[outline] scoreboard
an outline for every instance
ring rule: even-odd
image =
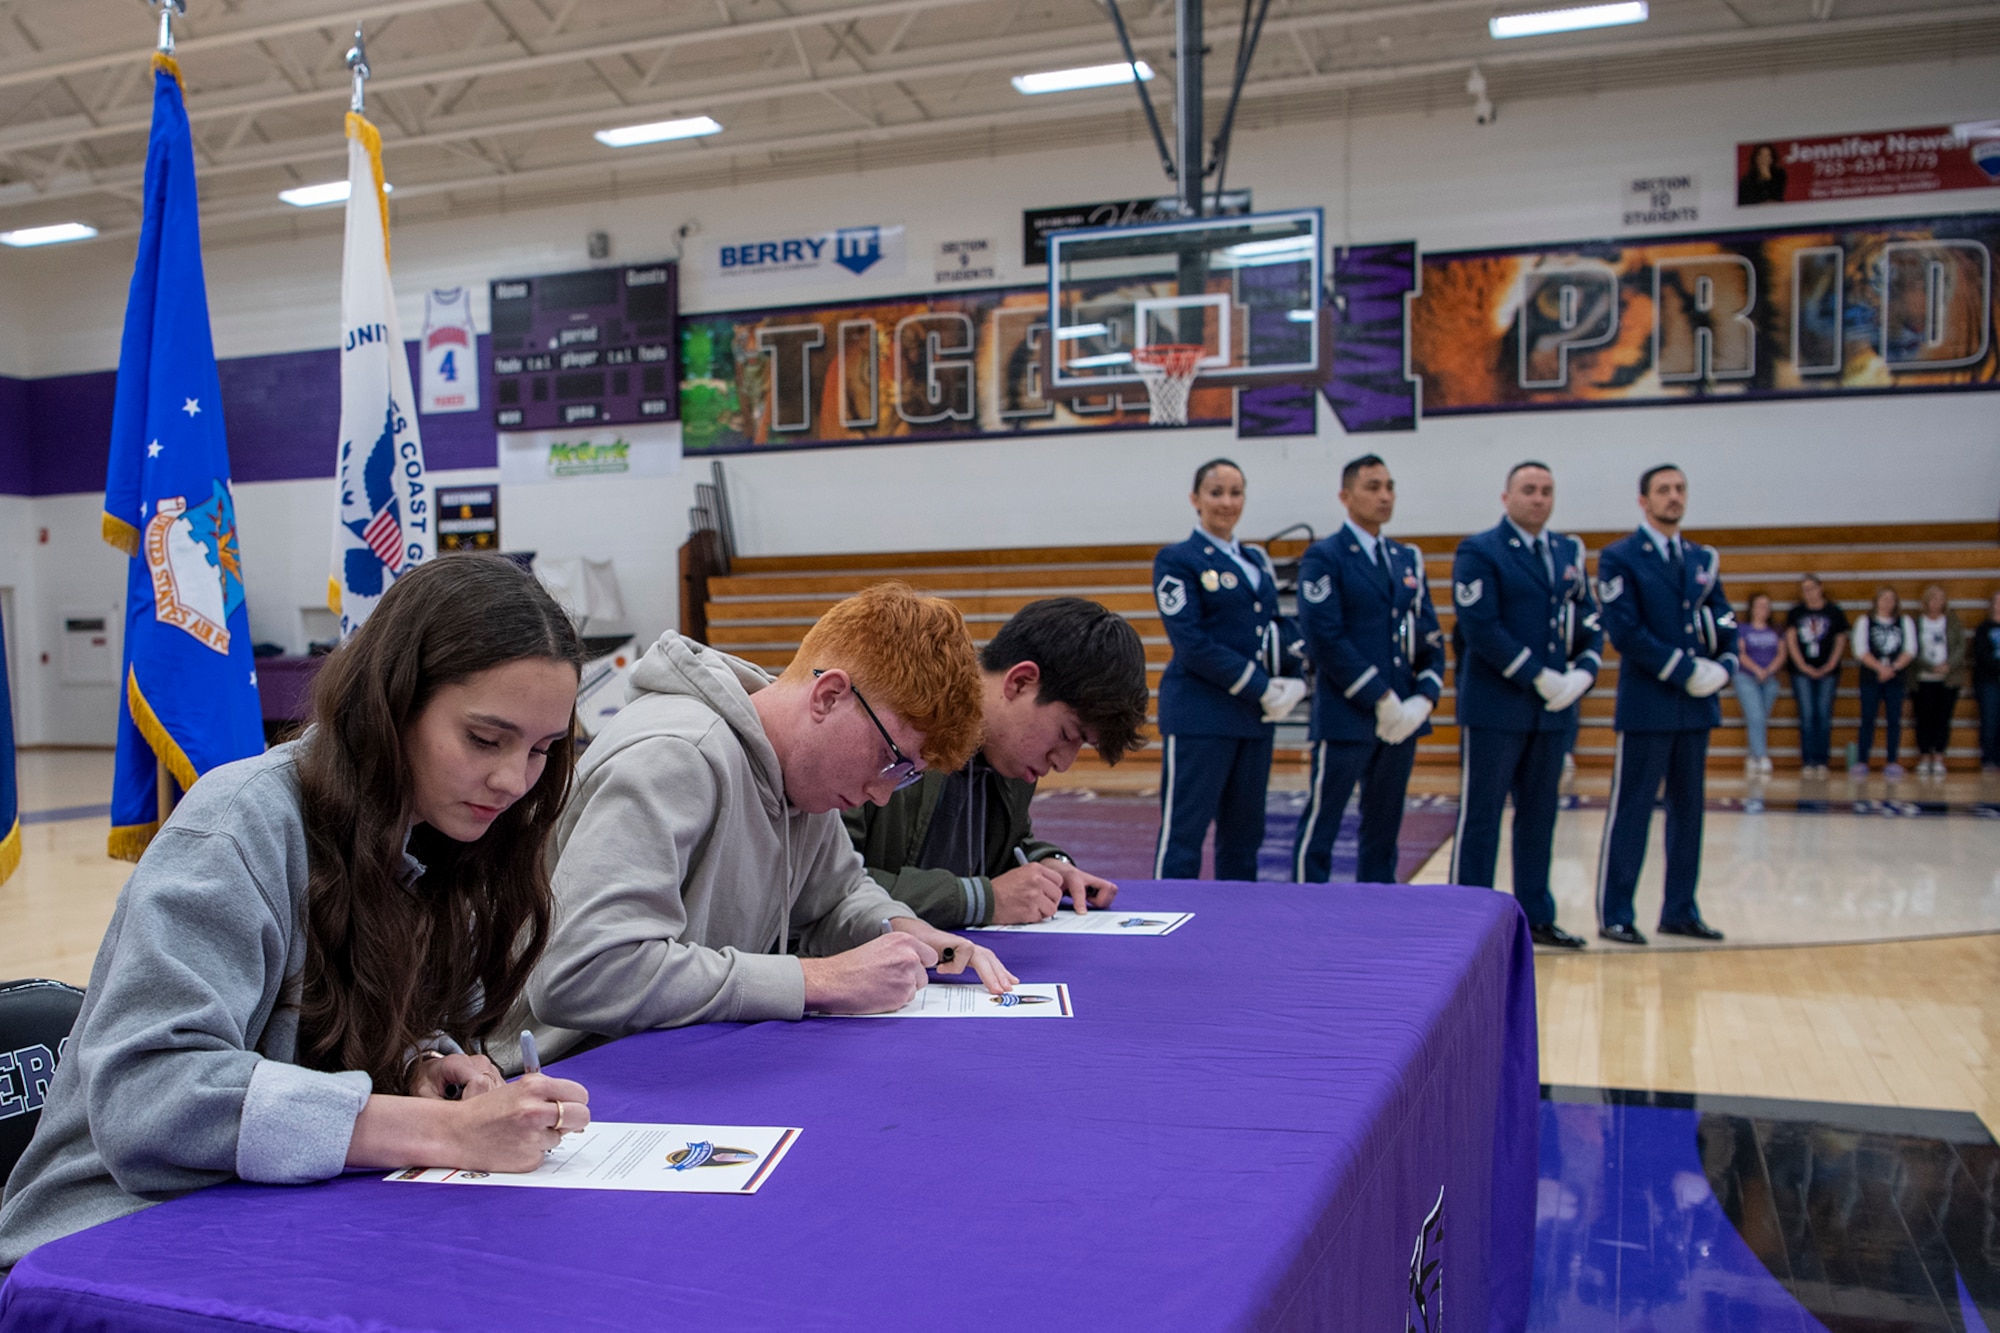
[[[558,274],[493,280],[490,285],[492,371],[495,379],[494,424],[502,431],[536,431],[578,426],[621,425],[678,419],[677,266],[672,260],[652,264],[601,268]]]

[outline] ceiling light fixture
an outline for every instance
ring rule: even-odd
[[[1122,62],[1013,76],[1012,86],[1024,96],[1132,83],[1136,77],[1138,81],[1151,81],[1155,76],[1153,69],[1144,60],[1129,64]]]
[[[351,183],[345,179],[312,185],[297,187],[279,192],[279,199],[294,207],[307,208],[346,202],[350,195]],[[394,185],[384,182],[385,193],[393,193]]]
[[[97,229],[86,224],[74,222],[57,224],[0,232],[0,243],[15,247],[30,247],[95,238],[98,234]]]
[[[596,131],[593,137],[606,146],[620,148],[716,134],[725,128],[710,116],[703,115],[689,118],[670,120]]]
[[[1647,0],[1625,0],[1621,2],[1492,17],[1489,21],[1489,33],[1497,40],[1601,27],[1640,23],[1649,20]]]

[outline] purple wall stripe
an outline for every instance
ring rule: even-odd
[[[218,366],[234,482],[330,478],[334,467],[340,391],[337,348],[221,360]],[[31,496],[101,492],[105,483],[116,372],[103,371],[30,380],[0,376],[0,493]],[[497,442],[490,411],[494,393],[486,337],[479,338],[481,411],[420,417],[428,467],[439,470],[496,466]],[[413,384],[418,378],[418,343],[407,341]]]

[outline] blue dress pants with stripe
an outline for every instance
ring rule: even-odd
[[[1379,742],[1318,742],[1313,746],[1311,782],[1295,839],[1293,873],[1298,883],[1321,883],[1330,879],[1333,849],[1347,802],[1358,780],[1361,785],[1359,808],[1360,825],[1356,880],[1365,883],[1396,883],[1399,835],[1407,787],[1417,747],[1414,739],[1392,746]]]
[[[1501,824],[1507,797],[1513,796],[1512,892],[1533,927],[1551,925],[1556,920],[1556,905],[1549,888],[1552,845],[1559,806],[1563,761],[1573,734],[1569,729],[1528,732],[1466,727],[1461,733],[1461,791],[1450,883],[1490,887],[1494,885]]]
[[[1597,902],[1600,925],[1634,925],[1634,896],[1645,853],[1652,811],[1665,784],[1665,893],[1660,919],[1661,926],[1688,924],[1699,918],[1696,896],[1702,840],[1708,729],[1665,732],[1619,732],[1610,809],[1600,849]]]
[[[1161,791],[1162,823],[1156,847],[1156,879],[1199,879],[1201,874],[1201,850],[1210,823],[1216,825],[1215,879],[1254,882],[1257,878],[1257,855],[1265,834],[1266,795],[1273,752],[1272,734],[1259,739],[1211,736],[1170,735],[1165,738]]]

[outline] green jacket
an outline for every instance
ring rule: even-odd
[[[1036,784],[992,774],[988,780],[985,876],[961,877],[947,870],[916,868],[944,787],[945,773],[926,772],[919,782],[894,794],[885,806],[865,805],[844,815],[847,829],[871,876],[895,898],[909,906],[934,927],[949,930],[991,923],[995,911],[992,878],[1018,866],[1013,850],[1018,846],[1031,862],[1054,857],[1069,859],[1059,846],[1033,837],[1030,810]]]

